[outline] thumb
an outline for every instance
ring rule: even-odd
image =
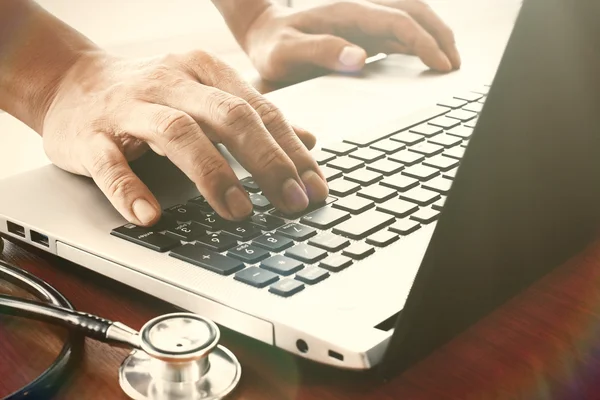
[[[345,72],[353,72],[361,70],[364,67],[367,56],[366,51],[362,48],[351,43],[337,36],[324,34],[304,34],[297,39],[293,48],[289,49],[292,57],[296,59],[296,62],[308,63],[334,71]]]

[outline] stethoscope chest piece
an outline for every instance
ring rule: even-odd
[[[235,356],[228,350],[218,344],[220,335],[218,327],[211,321],[190,313],[176,313],[161,316],[150,321],[142,328],[139,334],[141,350],[134,350],[123,362],[119,371],[119,383],[127,395],[136,400],[157,399],[191,399],[221,399],[230,393],[237,385],[241,377],[241,367]]]

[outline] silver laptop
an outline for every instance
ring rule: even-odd
[[[255,214],[246,222],[231,225],[214,214],[189,180],[165,159],[149,154],[132,164],[165,209],[165,220],[152,229],[139,228],[125,222],[90,180],[48,166],[0,181],[0,232],[208,318],[253,338],[317,362],[349,369],[369,369],[385,360],[394,365],[407,365],[441,344],[580,248],[590,237],[600,194],[589,185],[580,185],[578,179],[596,179],[600,169],[589,144],[598,142],[598,91],[587,90],[589,63],[598,74],[598,36],[583,34],[596,25],[583,15],[599,16],[596,4],[586,1],[526,0],[491,89],[465,71],[447,76],[428,75],[415,60],[392,57],[369,66],[362,77],[328,76],[287,88],[269,95],[293,120],[320,134],[320,149],[313,152],[331,184],[330,198],[298,215],[283,215],[265,202],[251,177],[232,159],[232,166],[255,201]],[[568,246],[558,238],[575,238]]]

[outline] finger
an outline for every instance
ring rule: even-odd
[[[134,174],[121,150],[110,138],[98,134],[92,143],[88,143],[88,148],[93,151],[84,159],[83,163],[88,172],[98,186],[118,212],[129,221],[137,225],[148,226],[157,222],[161,215],[161,209],[158,202],[144,183]]]
[[[193,181],[211,206],[221,216],[230,220],[238,220],[246,218],[252,211],[252,205],[245,191],[230,166],[191,116],[180,110],[153,103],[140,103],[133,112],[127,114],[135,114],[137,118],[126,118],[120,121],[122,129],[144,139],[166,156]]]
[[[293,126],[294,131],[298,137],[302,142],[308,150],[309,150],[313,149],[316,144],[317,139],[316,138],[313,134],[302,128],[298,126]]]

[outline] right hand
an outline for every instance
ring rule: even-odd
[[[128,162],[138,157],[150,148],[160,155],[166,156],[196,184],[200,192],[219,215],[230,220],[239,220],[248,216],[253,209],[249,198],[230,166],[213,144],[221,142],[252,175],[274,206],[288,214],[304,210],[310,202],[321,202],[329,195],[326,180],[308,151],[316,142],[310,133],[289,124],[278,109],[238,76],[233,69],[209,54],[200,51],[145,60],[130,60],[113,57],[99,51],[87,53],[77,60],[57,86],[45,115],[42,132],[45,150],[50,160],[63,169],[74,173],[92,177],[116,209],[130,222],[140,225],[152,225],[160,219],[161,211],[158,201],[129,167]]]

